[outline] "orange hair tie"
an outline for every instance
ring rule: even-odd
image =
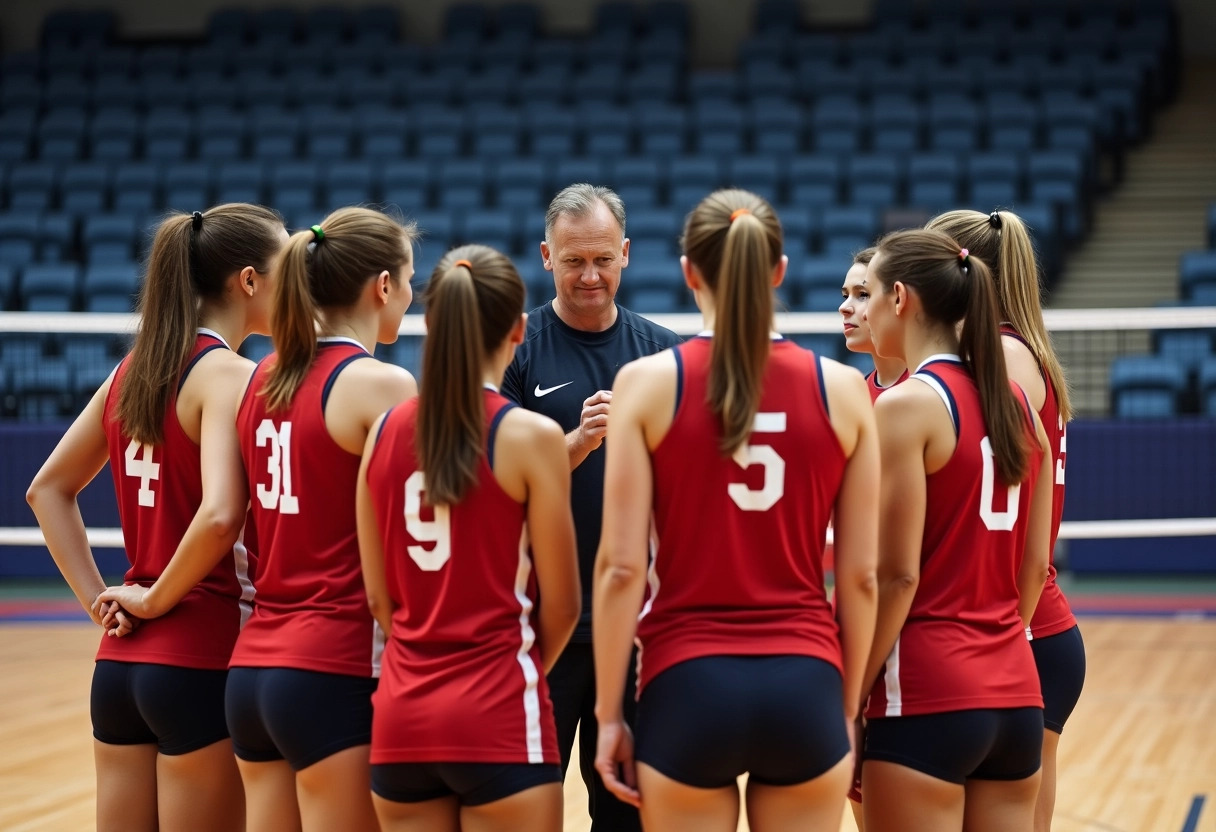
[[[730,222],[732,223],[740,216],[745,215],[749,215],[752,213],[749,209],[743,208],[739,208],[730,213]]]
[[[458,267],[462,266],[472,272],[473,268],[472,264],[469,260],[465,259],[461,259],[454,262],[453,266]]]

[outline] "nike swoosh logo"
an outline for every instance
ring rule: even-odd
[[[574,382],[572,381],[552,387],[542,388],[538,383],[534,390],[534,395],[537,397],[543,397]]]

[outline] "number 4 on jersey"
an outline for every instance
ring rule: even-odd
[[[124,473],[128,476],[138,478],[140,482],[138,494],[138,504],[142,507],[155,507],[155,494],[150,485],[152,481],[159,480],[160,464],[153,461],[154,446],[147,444],[142,444],[133,439],[128,445],[124,454]]]

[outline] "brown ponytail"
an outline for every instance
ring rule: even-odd
[[[946,233],[990,265],[995,282],[1001,320],[1009,323],[1025,341],[1032,354],[1047,376],[1055,393],[1060,415],[1066,423],[1071,419],[1072,411],[1067,380],[1043,320],[1039,271],[1032,239],[1024,222],[1011,211],[996,211],[988,215],[968,210],[955,210],[931,219],[926,227]]]
[[[292,234],[279,261],[275,297],[271,318],[272,336],[276,357],[262,392],[271,411],[287,408],[315,359],[317,344],[316,325],[321,309],[347,308],[356,302],[368,281],[387,269],[396,284],[402,269],[409,262],[411,247],[418,233],[413,223],[404,224],[380,212],[360,207],[348,207],[332,212],[318,226]]]
[[[163,442],[163,423],[179,379],[195,341],[200,318],[199,301],[222,299],[228,278],[248,265],[262,273],[268,272],[281,243],[282,219],[274,212],[260,206],[236,203],[217,206],[196,216],[176,212],[163,219],[155,233],[138,302],[140,323],[117,399],[116,416],[127,436],[145,445]]]
[[[941,231],[913,230],[893,232],[879,242],[879,279],[887,290],[898,280],[916,292],[927,320],[951,329],[962,319],[959,356],[974,378],[998,476],[1004,484],[1023,482],[1028,472],[1031,446],[1026,414],[1021,401],[1010,385],[1000,340],[999,320],[995,288],[987,265],[976,255],[961,256],[961,246]]]
[[[723,425],[719,451],[728,456],[745,443],[751,434],[762,391],[763,377],[770,349],[774,310],[772,275],[782,256],[783,241],[780,223],[771,206],[762,198],[744,190],[728,189],[710,194],[687,216],[683,238],[684,253],[701,274],[714,299],[716,315],[709,376],[708,403]]]
[[[478,463],[485,446],[485,414],[482,402],[483,377],[487,358],[501,345],[524,311],[525,287],[514,265],[506,256],[487,246],[467,245],[448,252],[435,267],[425,294],[427,333],[423,346],[422,375],[424,385],[419,400],[416,452],[421,470],[425,472],[427,499],[433,505],[458,503],[476,480]]]

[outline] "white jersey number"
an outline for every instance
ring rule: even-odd
[[[124,473],[128,476],[139,478],[140,484],[138,495],[138,505],[144,507],[155,507],[155,493],[152,489],[150,483],[159,479],[161,465],[153,461],[153,446],[149,444],[142,444],[133,439],[128,445],[124,454]]]
[[[1059,417],[1060,439],[1059,455],[1056,460],[1055,473],[1055,485],[1065,485],[1065,466],[1066,444],[1066,427],[1061,416]]]
[[[434,505],[434,520],[421,520],[422,493],[424,489],[425,479],[423,471],[415,471],[405,482],[404,515],[407,531],[418,542],[433,542],[434,546],[429,549],[420,545],[407,545],[408,554],[423,571],[433,572],[441,569],[449,560],[451,553],[450,507],[446,504]]]
[[[1004,511],[996,511],[993,506],[996,474],[993,453],[989,438],[985,435],[980,444],[983,462],[983,471],[979,512],[986,528],[991,531],[1011,531],[1018,520],[1019,506],[1018,501],[1021,487],[1020,483],[1008,487],[1007,506]]]
[[[291,440],[292,422],[284,421],[277,429],[271,420],[265,418],[258,426],[255,437],[257,447],[269,446],[270,452],[267,462],[267,471],[270,477],[270,485],[259,483],[256,490],[260,505],[267,510],[277,510],[282,514],[299,514],[298,498],[292,492],[291,453]]]
[[[762,465],[764,470],[763,486],[758,490],[749,489],[744,483],[730,483],[727,488],[728,495],[740,509],[747,511],[765,511],[772,507],[784,494],[785,462],[771,445],[749,444],[740,447],[733,455],[733,459],[740,467],[745,469],[753,465]],[[774,413],[756,413],[752,433],[784,433],[786,429],[786,412]]]

